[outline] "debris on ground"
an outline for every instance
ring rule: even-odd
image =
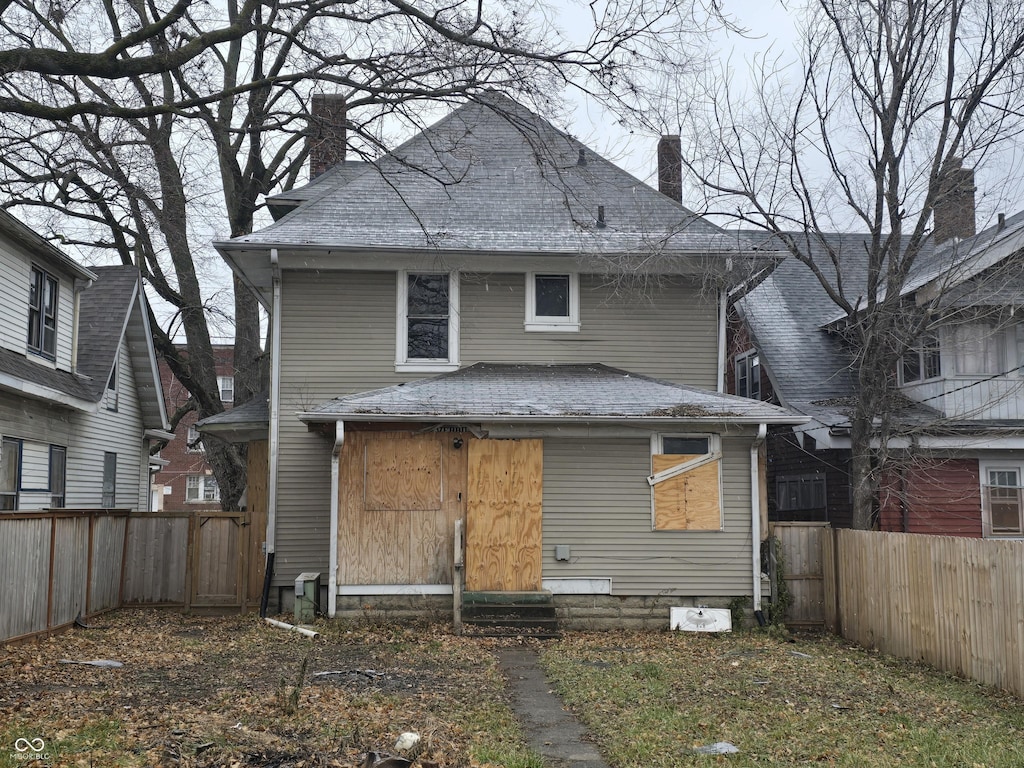
[[[741,750],[729,742],[715,742],[715,743],[694,748],[693,751],[698,754],[715,755],[737,753]]]
[[[103,668],[119,668],[124,666],[123,662],[106,659],[84,660],[60,659],[59,663],[64,664],[70,664],[85,665]]]

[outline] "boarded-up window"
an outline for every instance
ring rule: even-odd
[[[655,450],[661,450],[652,455],[652,474],[649,479],[653,496],[653,526],[655,530],[717,531],[722,529],[722,517],[720,484],[721,458],[714,436],[682,437],[667,436],[658,438]]]
[[[365,447],[365,458],[364,509],[378,511],[427,511],[441,509],[442,491],[441,443],[433,435],[420,435],[405,439],[369,441]]]

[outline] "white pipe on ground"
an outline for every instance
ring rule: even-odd
[[[297,632],[308,637],[315,638],[319,636],[319,633],[313,630],[279,621],[268,617],[264,619],[265,622],[274,627]]]

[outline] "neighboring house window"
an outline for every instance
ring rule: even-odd
[[[826,483],[825,476],[820,474],[805,474],[803,475],[781,475],[776,480],[776,501],[778,512],[784,512],[821,509],[826,508]]]
[[[954,356],[957,374],[968,375],[987,374],[997,374],[1004,371],[1005,343],[1005,334],[991,323],[967,323],[956,327],[953,331]]]
[[[916,344],[903,355],[900,366],[902,383],[907,384],[937,378],[941,375],[940,352],[939,342],[937,337],[929,335]]]
[[[3,438],[0,448],[0,511],[14,511],[18,509],[18,494],[20,485],[21,463],[21,440],[9,438]]]
[[[51,497],[50,507],[55,508],[63,508],[65,504],[66,458],[66,448],[62,446],[50,445],[49,475],[49,486]]]
[[[216,502],[220,500],[219,487],[215,478],[211,475],[189,475],[186,479],[186,488],[185,501],[197,503],[206,502]]]
[[[757,400],[761,399],[760,383],[761,379],[759,357],[755,351],[751,351],[736,358],[735,365],[736,395]]]
[[[657,435],[652,438],[652,475],[647,479],[652,488],[652,523],[655,531],[717,531],[723,528],[721,497],[721,455],[718,435]]]
[[[564,274],[528,273],[526,277],[526,311],[525,330],[530,331],[548,331],[575,332],[580,330],[579,309],[579,279],[576,273]]]
[[[220,397],[221,401],[231,403],[234,399],[234,376],[218,376],[218,384],[220,392]]]
[[[116,504],[116,488],[117,458],[116,453],[105,451],[103,465],[102,492],[101,506],[107,509],[114,508]]]
[[[119,354],[108,378],[106,397],[106,407],[108,410],[117,411],[118,407],[118,382]]]
[[[28,350],[51,360],[55,359],[56,347],[56,321],[58,297],[58,280],[38,267],[32,267],[30,282],[28,333]]]
[[[1021,466],[983,466],[982,477],[983,524],[985,535],[996,537],[1002,536],[1017,537],[1024,535],[1024,505],[1022,501]]]
[[[186,452],[204,452],[204,447],[201,441],[200,435],[196,426],[191,424],[188,428],[186,444]]]
[[[398,272],[398,306],[396,370],[436,372],[455,370],[459,365],[458,278],[457,273],[428,273]]]

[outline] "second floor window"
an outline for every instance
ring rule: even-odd
[[[803,475],[780,475],[776,481],[776,499],[778,511],[783,512],[822,509],[826,508],[826,480],[824,475],[816,474],[805,474]]]
[[[752,351],[736,358],[735,366],[735,373],[736,395],[757,400],[761,400],[759,355]]]
[[[194,503],[209,502],[216,502],[220,500],[219,487],[215,478],[211,475],[188,475],[186,481],[186,486],[185,501]]]
[[[940,352],[939,342],[937,337],[929,335],[925,337],[905,353],[901,360],[901,374],[902,382],[906,384],[937,378],[941,375]]]
[[[232,403],[234,399],[234,376],[218,376],[218,385],[220,393],[220,398],[222,402]]]
[[[27,345],[30,351],[52,360],[56,355],[56,333],[58,290],[58,280],[38,267],[33,267],[31,272],[29,296],[29,307]]]
[[[459,332],[458,313],[458,278],[457,274],[399,272],[398,293],[398,314],[396,364],[398,370],[444,371],[457,369],[458,365]]]
[[[187,452],[195,452],[200,453],[204,451],[204,447],[201,441],[201,437],[196,426],[194,425],[190,425],[187,432],[186,449]]]
[[[530,331],[550,331],[573,332],[580,330],[579,309],[579,277],[576,273],[554,274],[528,273],[526,279],[526,313],[525,330]]]

